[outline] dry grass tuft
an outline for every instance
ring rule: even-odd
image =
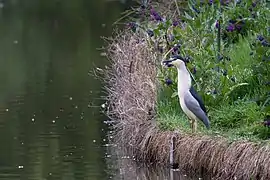
[[[152,123],[152,119],[157,95],[156,92],[155,80],[156,72],[153,64],[153,60],[156,59],[156,55],[150,52],[146,41],[143,41],[143,36],[132,36],[132,34],[126,33],[118,36],[108,47],[108,58],[112,61],[110,69],[106,73],[106,79],[109,105],[107,113],[109,117],[117,117],[117,122],[116,129],[118,130],[116,136],[118,137],[119,141],[134,146],[147,146],[148,141],[143,141],[145,133],[141,132],[146,130],[152,134],[157,131],[156,130]],[[137,144],[138,138],[140,143]],[[151,136],[149,136],[150,140]]]
[[[199,135],[193,135],[159,130],[155,122],[155,108],[157,93],[156,67],[158,56],[151,49],[144,38],[144,34],[132,34],[127,32],[119,35],[111,42],[108,48],[108,57],[111,62],[111,67],[106,70],[106,85],[108,106],[107,115],[115,121],[116,136],[115,137],[119,144],[125,146],[128,150],[131,156],[135,156],[139,160],[166,165],[169,161],[169,144],[172,134],[176,136],[175,160],[178,162],[180,167],[187,170],[194,170],[200,173],[205,173],[205,169],[217,179],[270,179],[270,145],[261,145],[249,142],[235,142],[230,144],[225,138],[217,138]]]

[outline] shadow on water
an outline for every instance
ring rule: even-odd
[[[121,173],[112,175],[114,163],[106,160],[107,147],[102,145],[107,143],[105,126],[102,122],[105,118],[100,112],[99,106],[102,102],[99,97],[103,94],[100,82],[92,77],[90,73],[95,66],[102,67],[107,63],[106,59],[102,58],[97,50],[103,43],[99,36],[110,36],[112,28],[111,24],[120,17],[120,13],[128,6],[118,1],[98,0],[100,1],[84,0],[1,0],[0,5],[0,125],[0,179],[66,179],[83,179],[100,180],[120,177]],[[123,178],[128,180],[137,179],[133,176]],[[139,167],[133,166],[134,171]]]

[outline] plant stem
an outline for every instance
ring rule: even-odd
[[[176,3],[177,11],[179,16],[179,18],[181,14],[179,8],[177,1],[178,0],[175,0],[175,5]]]
[[[218,52],[217,57],[217,61],[219,62],[221,58],[220,59],[221,51],[221,28],[220,19],[219,17],[218,24],[219,22],[217,37],[217,48]]]
[[[221,19],[222,13],[221,4],[219,1],[218,14],[218,26],[217,41],[217,52],[218,50],[217,57],[217,62],[218,62],[222,59],[220,58],[221,56]]]

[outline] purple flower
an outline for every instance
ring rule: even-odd
[[[175,27],[179,25],[179,21],[178,20],[174,20],[172,24],[174,27]]]
[[[265,40],[264,40],[261,42],[262,46],[266,47],[270,47],[270,43],[269,43]]]
[[[264,37],[262,35],[258,35],[257,38],[259,41],[263,41],[264,39]]]
[[[153,18],[157,21],[162,21],[162,19],[160,15],[153,9],[151,9],[150,12]]]
[[[218,28],[220,27],[220,24],[218,19],[215,24],[215,27]]]
[[[209,0],[209,5],[212,5],[213,4],[213,0]]]
[[[226,29],[228,32],[233,32],[235,29],[235,25],[230,23]]]
[[[256,7],[256,2],[253,2],[252,5],[252,7]]]
[[[171,79],[167,78],[165,80],[166,85],[168,85],[168,86],[174,83],[173,82]]]

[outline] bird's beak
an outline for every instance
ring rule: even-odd
[[[164,60],[163,62],[162,60],[162,65],[166,67],[170,67],[174,66],[174,65],[173,61],[175,60]]]

